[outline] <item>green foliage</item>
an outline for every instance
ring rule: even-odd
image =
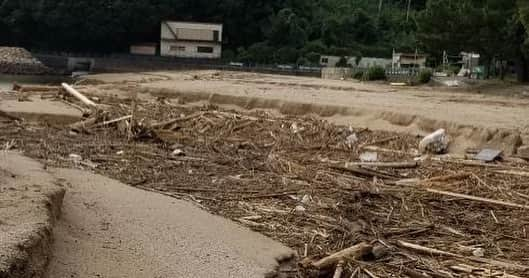
[[[453,55],[463,51],[480,53],[485,66],[495,60],[507,59],[515,62],[518,68],[529,69],[529,0],[413,0],[408,11],[408,0],[289,0],[120,0],[49,0],[45,1],[13,0],[3,0],[0,5],[0,45],[19,45],[33,49],[97,53],[126,52],[131,44],[141,42],[158,42],[160,38],[160,23],[167,19],[184,21],[217,22],[224,24],[224,59],[233,58],[250,63],[295,63],[299,61],[317,63],[320,55],[368,57],[390,57],[393,49],[400,52],[412,52],[416,50],[427,53],[439,64],[444,50]]]
[[[299,57],[296,63],[296,65],[301,66],[307,66],[311,65],[311,63],[307,58],[303,57]]]
[[[311,63],[315,65],[319,64],[319,62],[321,55],[320,53],[310,52],[305,55],[305,56],[309,61]]]
[[[362,80],[364,78],[364,74],[366,74],[362,71],[358,71],[354,73],[353,78],[358,80]]]
[[[418,78],[420,83],[426,84],[426,83],[430,82],[431,79],[433,74],[432,75],[432,71],[428,69],[424,69],[426,70],[420,70]]]
[[[236,55],[234,51],[230,49],[227,49],[222,52],[222,59],[229,62],[234,61],[236,57]]]
[[[145,42],[159,42],[160,23],[165,20],[209,22],[219,22],[224,24],[224,50],[234,51],[239,59],[254,63],[295,63],[299,57],[306,57],[312,63],[317,62],[316,55],[361,56],[376,56],[389,57],[395,45],[408,49],[415,49],[414,32],[415,26],[413,17],[417,11],[424,7],[424,0],[414,0],[409,21],[404,25],[407,5],[407,0],[385,0],[379,12],[378,1],[362,0],[220,0],[213,1],[203,0],[60,0],[38,1],[4,0],[0,6],[0,44],[16,44],[30,48],[65,51],[101,53],[110,52],[126,52],[132,43]]]
[[[340,67],[343,68],[348,67],[348,62],[346,58],[345,57],[341,57],[337,64],[336,63],[336,67]]]
[[[379,66],[375,66],[368,69],[364,74],[363,79],[367,81],[384,80],[386,79],[385,69],[384,68]]]
[[[507,59],[520,60],[523,54],[519,52],[528,35],[521,32],[524,12],[522,5],[526,1],[508,0],[462,0],[458,1],[446,0],[429,0],[425,9],[419,12],[417,16],[417,36],[427,52],[439,60],[444,50],[453,55],[462,51],[473,52],[481,54],[481,61],[487,67],[492,64],[492,59],[503,60]]]
[[[290,47],[283,47],[279,49],[278,49],[275,54],[275,59],[276,63],[285,63],[294,64],[297,60],[299,56],[299,52],[296,48]]]

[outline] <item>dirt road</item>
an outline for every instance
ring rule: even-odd
[[[144,90],[156,96],[180,97],[190,101],[206,100],[214,104],[231,105],[247,109],[260,108],[277,110],[282,113],[300,115],[317,114],[337,123],[382,130],[386,130],[424,134],[440,128],[447,128],[457,143],[453,145],[458,152],[468,147],[485,146],[502,148],[511,153],[519,135],[527,142],[529,138],[529,99],[526,95],[525,87],[517,87],[516,92],[506,89],[490,90],[479,93],[462,90],[446,89],[434,87],[397,88],[381,84],[299,77],[266,75],[260,74],[210,71],[187,71],[126,74],[101,74],[89,78],[109,83],[132,84],[141,84]]]
[[[54,232],[55,242],[48,277],[103,277],[107,278],[128,277],[152,277],[161,278],[184,277],[262,277],[267,273],[273,272],[278,265],[277,259],[283,259],[293,255],[291,250],[270,239],[241,227],[222,218],[211,215],[190,203],[178,200],[158,194],[135,189],[108,178],[76,170],[55,170],[55,175],[63,180],[67,187],[63,208],[63,215]]]

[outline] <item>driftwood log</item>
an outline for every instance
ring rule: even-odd
[[[331,268],[337,265],[341,261],[348,259],[360,259],[365,256],[372,252],[373,246],[367,243],[363,242],[353,246],[330,255],[318,261],[312,263],[312,266],[318,269],[324,269]]]
[[[92,101],[69,85],[65,83],[61,83],[62,87],[69,93],[80,101],[87,106],[92,108],[96,108],[97,106],[97,104]]]

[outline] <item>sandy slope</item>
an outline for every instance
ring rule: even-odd
[[[191,204],[158,194],[142,191],[101,176],[75,170],[56,170],[56,176],[61,178],[67,183],[62,218],[59,222],[54,234],[56,241],[48,277],[103,277],[107,278],[122,277],[157,277],[161,278],[184,277],[262,277],[278,266],[276,259],[294,255],[291,250],[259,234],[250,231],[222,218],[213,216]]]

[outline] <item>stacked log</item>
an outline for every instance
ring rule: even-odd
[[[0,47],[0,74],[13,74],[38,75],[50,73],[50,69],[43,64],[38,60],[32,56],[30,52],[22,48],[12,47]]]

